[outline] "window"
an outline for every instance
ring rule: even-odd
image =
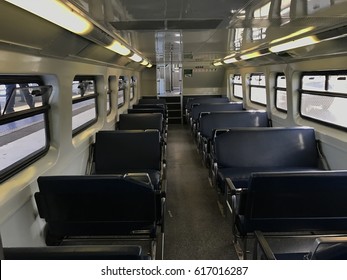
[[[299,91],[300,95],[300,114],[304,117],[316,120],[325,123],[331,124],[335,126],[347,128],[347,119],[346,115],[347,101],[347,71],[335,72],[326,72],[304,73],[301,79],[301,87]]]
[[[108,81],[107,98],[107,106],[106,104],[107,108],[106,107],[107,111],[107,114],[110,114],[111,112],[112,106],[112,102],[111,95],[113,91],[112,88],[113,88],[112,85],[112,81],[113,77],[115,80],[115,77],[114,76],[110,76],[108,77]]]
[[[259,20],[268,19],[269,15],[270,7],[271,2],[268,2],[268,3],[253,11],[253,18]],[[261,40],[266,38],[266,32],[267,28],[266,27],[257,27],[251,29],[251,37],[253,41]],[[257,25],[259,26],[259,24],[255,24]]]
[[[97,103],[96,82],[95,77],[91,76],[76,76],[73,81],[72,86],[72,131],[74,135],[82,131],[97,121]]]
[[[243,99],[242,81],[242,79],[241,75],[237,74],[235,74],[232,78],[231,80],[232,84],[233,96],[238,98]]]
[[[256,41],[261,40],[266,38],[266,32],[267,28],[263,27],[265,28],[252,28],[252,36],[251,36],[253,41]]]
[[[256,19],[267,19],[269,15],[270,7],[271,2],[269,2],[259,8],[255,10],[254,9],[253,16]]]
[[[241,48],[243,36],[244,28],[235,28],[234,31],[233,49],[236,50],[240,50]]]
[[[49,146],[49,129],[48,122],[49,100],[52,90],[52,86],[48,85],[44,85],[40,77],[8,76],[0,76],[0,171],[0,181],[4,180],[45,154],[48,150]]]
[[[280,13],[280,14],[282,21],[283,24],[289,22],[290,18],[290,10],[291,0],[281,0]]]
[[[126,84],[126,80],[125,76],[120,76],[118,82],[118,108],[123,106],[125,103],[125,98]]]
[[[260,73],[258,74],[251,74],[250,79],[249,85],[250,87],[250,100],[255,103],[261,104],[262,105],[266,105],[266,92],[265,75]]]
[[[132,76],[131,78],[130,85],[130,100],[133,100],[135,96],[136,86],[136,77]]]
[[[307,0],[307,13],[308,15],[312,14],[321,9],[328,7],[330,7],[331,3],[331,0]]]
[[[277,74],[276,78],[275,93],[275,105],[278,110],[287,112],[287,99],[286,82],[286,78],[284,74],[282,72],[281,74]]]

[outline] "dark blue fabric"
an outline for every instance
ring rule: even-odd
[[[307,168],[318,168],[319,164],[319,158],[316,144],[315,133],[312,128],[296,127],[294,128],[239,128],[231,129],[227,132],[216,137],[214,155],[219,168],[235,168],[266,167],[271,167],[278,168],[282,167],[289,168],[298,167]]]
[[[100,175],[92,175],[90,176],[47,176],[38,178],[39,192],[35,193],[35,197],[37,204],[40,216],[46,220],[48,236],[82,236],[131,234],[135,230],[148,230],[154,233],[156,224],[161,218],[156,210],[160,208],[158,197],[159,193],[155,191],[151,185],[140,182],[130,178],[125,179],[120,176]]]
[[[193,122],[197,122],[198,119],[201,112],[207,112],[226,111],[242,111],[243,109],[243,105],[242,103],[238,103],[234,102],[236,103],[215,103],[211,104],[207,103],[203,103],[196,106],[193,106],[191,111],[191,115]]]
[[[212,139],[214,130],[219,129],[225,129],[237,127],[265,127],[269,126],[269,122],[266,111],[233,111],[231,112],[212,112],[202,117],[199,122],[200,122],[199,130],[201,134],[201,136],[209,140]]]
[[[347,204],[345,199],[347,196],[347,172],[333,171],[320,171],[318,172],[286,172],[264,173],[252,173],[250,177],[247,190],[245,191],[246,197],[245,208],[236,218],[236,224],[239,231],[242,235],[258,230],[265,232],[275,232],[324,231],[330,232],[341,231],[347,232]]]

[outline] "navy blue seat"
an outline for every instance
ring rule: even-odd
[[[85,245],[81,246],[58,246],[36,247],[7,247],[3,248],[4,252],[4,258],[7,260],[143,260],[150,259],[150,256],[143,254],[141,246],[131,245]]]
[[[204,112],[233,111],[242,111],[243,109],[243,104],[238,102],[233,102],[235,103],[215,103],[211,104],[205,103],[197,105],[192,107],[190,119],[190,122],[191,128],[195,136],[197,134],[198,126],[198,121],[201,113]]]
[[[236,239],[239,235],[245,245],[247,236],[255,231],[261,231],[264,233],[280,233],[294,236],[299,232],[301,235],[304,231],[308,234],[347,233],[347,204],[345,201],[347,194],[347,172],[343,171],[319,171],[303,172],[276,172],[252,173],[249,178],[248,183],[246,188],[236,188],[230,179],[226,180],[231,198],[230,201],[235,202],[238,194],[242,203],[231,203],[230,207],[233,218],[233,233]]]
[[[266,111],[233,111],[231,112],[210,112],[205,114],[200,118],[199,123],[200,123],[198,132],[199,138],[199,145],[203,155],[204,161],[206,163],[208,162],[209,154],[211,150],[211,142],[214,136],[215,130],[226,129],[241,127],[264,127],[271,126]]]
[[[209,104],[216,103],[229,103],[230,101],[228,97],[224,96],[217,96],[213,97],[209,96],[210,97],[198,96],[200,97],[196,97],[188,98],[188,99],[185,105],[185,111],[187,119],[187,123],[189,123],[191,111],[192,107],[196,105],[205,103]]]
[[[160,129],[164,132],[161,134],[165,135],[165,140],[166,138],[167,131],[168,129],[167,124],[168,122],[167,113],[165,109],[160,107],[152,108],[147,107],[145,108],[137,107],[139,108],[128,109],[128,114],[145,114],[154,113],[158,113],[162,114],[163,118],[162,124],[162,128]]]
[[[159,113],[138,113],[136,114],[120,114],[119,117],[118,129],[121,130],[140,130],[157,129],[162,135],[163,131],[163,114]]]
[[[141,104],[166,104],[166,100],[165,99],[149,98],[142,98],[138,100],[138,103]]]
[[[152,248],[157,239],[157,227],[163,224],[162,201],[161,192],[154,190],[152,185],[130,177],[105,175],[92,175],[88,176],[44,176],[38,178],[39,192],[34,193],[40,217],[46,220],[46,245],[60,245],[65,239],[83,237],[91,244],[95,244],[92,238],[110,238],[117,239],[117,236],[128,236],[134,239],[140,240],[144,239],[149,241]]]
[[[306,248],[306,250],[302,248],[289,248],[292,252],[288,252],[279,250],[275,252],[269,243],[266,237],[261,231],[256,231],[254,232],[257,244],[255,250],[254,259],[279,260],[347,260],[347,236],[329,236],[319,237],[315,238],[311,245]]]
[[[119,130],[152,130],[154,129],[160,131],[161,142],[163,157],[165,157],[166,153],[166,145],[167,133],[165,121],[162,113],[137,113],[135,114],[123,114],[119,115],[119,121],[116,128]]]
[[[164,108],[131,108],[133,109],[128,109],[128,114],[135,113],[161,113],[163,116],[164,117],[165,112]]]
[[[165,172],[165,164],[162,160],[161,144],[159,132],[157,130],[151,131],[139,131],[135,130],[127,131],[118,130],[120,131],[99,131],[96,135],[94,158],[95,166],[95,174],[116,174],[139,173],[147,173],[150,177],[152,183],[156,190],[162,189]]]
[[[133,107],[133,109],[163,109],[164,119],[166,120],[168,117],[167,107],[166,104],[134,104]]]
[[[227,132],[217,136],[214,141],[214,165],[212,169],[213,181],[220,190],[224,192],[224,187],[225,178],[230,178],[237,187],[246,187],[251,173],[256,172],[279,171],[307,171],[322,170],[320,157],[318,152],[314,129],[306,127],[278,128],[268,127],[260,127],[258,128],[237,128],[228,130]]]
[[[196,123],[199,119],[200,113],[205,112],[229,111],[242,111],[243,109],[243,104],[239,102],[228,103],[226,102],[224,103],[206,103],[196,104],[196,105],[192,107],[191,114],[191,121],[192,123]]]
[[[186,109],[190,110],[193,104],[210,103],[226,103],[230,102],[229,98],[225,96],[217,96],[213,97],[209,96],[209,97],[200,96],[198,97],[194,97],[188,98],[188,99],[185,105],[185,109]]]

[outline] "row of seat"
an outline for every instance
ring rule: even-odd
[[[347,234],[347,209],[342,199],[347,193],[347,171],[327,171],[325,159],[319,149],[319,143],[316,139],[314,129],[307,127],[272,127],[265,113],[260,111],[213,112],[217,105],[204,103],[203,108],[211,110],[200,113],[197,130],[199,135],[198,148],[202,153],[205,162],[210,169],[211,179],[219,194],[231,219],[234,242],[241,247],[241,258],[247,258],[247,239],[254,237],[255,230],[262,237],[276,232],[281,235],[296,236],[298,232],[314,238],[318,237],[314,233]],[[345,257],[347,257],[346,246],[341,246]],[[263,246],[264,238],[260,238]],[[203,105],[196,105],[197,108]]]
[[[36,247],[3,247],[2,241],[0,236],[0,260],[7,260],[66,260],[146,260],[151,258],[148,255],[144,254],[140,246],[132,245],[110,245],[68,246],[58,246]]]
[[[38,178],[39,192],[35,192],[35,199],[40,217],[46,220],[45,240],[48,247],[30,249],[26,248],[4,248],[5,258],[16,259],[33,259],[38,258],[55,259],[152,259],[163,258],[164,248],[164,220],[166,188],[166,162],[165,155],[167,134],[165,124],[165,112],[141,112],[120,115],[116,129],[112,131],[100,131],[96,134],[95,141],[91,150],[91,167],[86,175],[61,176],[42,176]]]

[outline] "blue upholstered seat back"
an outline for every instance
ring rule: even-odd
[[[316,168],[319,164],[319,158],[316,143],[314,129],[302,127],[284,128],[274,128],[239,128],[231,129],[227,132],[216,137],[215,142],[215,158],[219,168],[228,167],[239,167],[237,168],[258,166],[265,167],[305,167]]]
[[[200,132],[203,137],[210,139],[213,137],[213,131],[216,129],[224,129],[236,127],[265,127],[269,126],[269,120],[265,111],[234,111],[230,112],[212,112],[204,116],[200,120]]]
[[[215,103],[227,103],[229,102],[229,98],[225,96],[221,96],[223,97],[203,97],[189,98],[186,103],[185,108],[189,110],[192,108],[193,104],[197,104],[208,103],[210,104]]]
[[[142,170],[161,170],[161,149],[160,136],[158,131],[101,131],[96,134],[95,151],[95,172],[98,174],[114,174],[118,172]]]
[[[207,103],[203,103],[193,107],[192,106],[191,115],[193,122],[197,121],[201,112],[207,112],[226,111],[242,111],[243,109],[243,105],[242,103],[238,103],[234,102],[236,103],[212,103],[214,104]]]
[[[117,127],[121,130],[138,130],[143,129],[141,130],[150,129],[156,129],[162,132],[163,128],[163,114],[161,113],[139,113],[137,114],[120,114],[119,119],[119,127]]]
[[[260,230],[266,232],[325,231],[329,232],[340,231],[347,231],[347,205],[346,201],[347,193],[347,172],[337,171],[315,171],[313,172],[285,172],[263,173],[255,173],[251,174],[248,187],[245,193],[247,196],[245,210],[238,218],[237,221],[240,232],[244,234],[256,230]]]
[[[148,184],[120,176],[90,175],[92,176],[46,176],[38,178],[39,191],[34,195],[38,206],[40,216],[46,220],[49,232],[55,235],[99,235],[128,234],[135,229],[152,229],[158,219],[156,210],[157,204],[156,191]]]

